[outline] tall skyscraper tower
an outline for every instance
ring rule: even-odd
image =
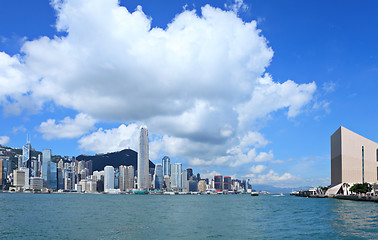
[[[27,142],[23,147],[22,150],[22,166],[25,167],[30,168],[31,166],[31,145],[28,139]]]
[[[156,164],[155,167],[154,181],[155,181],[154,183],[155,189],[162,189],[163,187],[164,180],[163,169],[161,164]]]
[[[162,160],[163,172],[163,176],[167,175],[170,176],[171,176],[171,169],[170,158],[168,156],[164,156]]]
[[[177,190],[181,190],[182,188],[182,164],[180,163],[176,163],[171,165],[171,188]]]
[[[42,152],[42,173],[43,183],[44,187],[48,187],[48,183],[50,172],[49,174],[51,159],[51,149],[43,149]]]
[[[107,192],[112,189],[114,189],[114,167],[112,166],[105,166],[104,171],[104,191]]]
[[[49,188],[47,189],[57,190],[57,167],[56,163],[52,162],[51,159],[51,149],[43,149],[42,152],[42,176],[44,188],[45,187]]]
[[[137,166],[138,166],[138,189],[141,190],[146,190],[150,187],[149,178],[149,150],[148,135],[148,131],[147,127],[143,125],[140,129],[140,133],[139,146]]]

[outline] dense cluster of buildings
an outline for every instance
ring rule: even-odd
[[[231,177],[218,175],[211,179],[201,179],[200,174],[193,174],[192,168],[183,169],[182,163],[171,163],[169,156],[164,156],[161,163],[156,164],[154,169],[149,169],[149,155],[148,130],[146,126],[142,126],[140,130],[139,149],[137,163],[137,171],[133,165],[127,166],[107,166],[101,171],[93,171],[93,164],[91,160],[87,161],[79,161],[73,158],[65,157],[60,159],[57,163],[52,160],[51,149],[44,149],[40,155],[36,158],[31,158],[31,146],[29,141],[22,147],[22,154],[19,155],[17,168],[12,171],[11,162],[8,156],[0,156],[0,190],[10,185],[8,190],[18,191],[49,192],[53,191],[68,192],[82,192],[93,193],[97,192],[114,193],[144,193],[148,192],[155,193],[188,193],[192,192],[213,193],[235,193],[250,192],[252,187],[248,180],[243,180],[231,179]]]

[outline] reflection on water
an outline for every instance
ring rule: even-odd
[[[332,203],[332,212],[334,215],[334,219],[332,222],[333,226],[337,232],[339,234],[346,237],[376,239],[378,238],[378,204],[371,202],[362,202],[339,200],[333,200]]]

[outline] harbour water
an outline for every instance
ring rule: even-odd
[[[7,239],[377,239],[378,233],[378,204],[370,202],[360,202],[331,199],[322,199],[300,198],[288,196],[261,195],[255,198],[248,195],[180,195],[171,196],[163,195],[115,195],[93,194],[35,194],[5,193],[0,195],[0,239]]]

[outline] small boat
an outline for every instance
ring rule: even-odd
[[[252,193],[251,191],[251,196],[259,196],[259,192],[253,191]]]
[[[284,194],[282,193],[280,193],[280,196],[284,196]]]

